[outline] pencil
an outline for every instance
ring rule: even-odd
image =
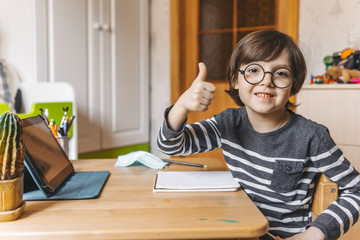
[[[193,163],[179,161],[169,160],[162,160],[169,163],[173,163],[186,165],[198,167],[207,168],[207,166],[205,165]]]

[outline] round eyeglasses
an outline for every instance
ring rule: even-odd
[[[274,71],[275,72],[265,71],[264,69],[261,65],[257,64],[250,64],[243,70],[239,69],[239,71],[244,77],[246,81],[250,84],[256,85],[263,81],[264,77],[265,79],[265,74],[267,73],[271,74],[271,80],[274,85],[278,88],[286,88],[290,86],[296,79],[295,78],[290,70],[284,67],[279,68]]]

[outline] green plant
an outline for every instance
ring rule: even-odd
[[[22,127],[20,118],[16,114],[8,112],[4,112],[0,117],[0,180],[7,180],[17,178],[21,172],[24,166],[25,149],[23,144],[22,135]]]

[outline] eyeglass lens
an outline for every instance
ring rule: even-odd
[[[293,78],[291,71],[286,68],[280,68],[275,70],[275,72],[271,73],[272,72],[266,72],[266,73],[270,73],[272,75],[272,80],[273,84],[277,87],[282,88],[288,87],[291,83]],[[245,80],[252,84],[257,84],[261,82],[264,78],[265,77],[265,72],[263,68],[259,65],[255,64],[251,64],[245,68],[244,73]]]

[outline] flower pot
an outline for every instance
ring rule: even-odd
[[[24,176],[22,172],[19,177],[14,179],[8,180],[0,180],[0,221],[9,221],[17,219],[22,213],[25,206],[25,202],[23,200],[24,178]]]

